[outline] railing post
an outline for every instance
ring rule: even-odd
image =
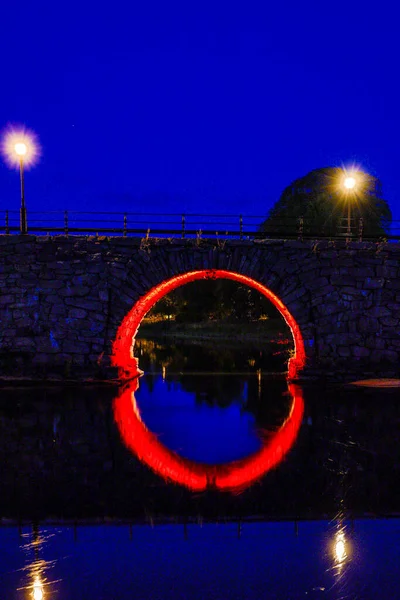
[[[361,242],[363,238],[363,219],[361,216],[359,219],[359,226],[358,230],[359,240]]]
[[[182,214],[182,231],[181,238],[184,239],[185,237],[185,216],[186,215]]]
[[[239,224],[240,240],[242,240],[243,236],[243,217],[241,214],[239,217]]]
[[[5,212],[5,232],[8,236],[9,232],[9,212],[7,209]]]
[[[123,237],[126,237],[127,235],[127,215],[125,212],[123,220]]]
[[[67,237],[68,235],[68,212],[66,209],[64,212],[64,232]]]
[[[298,223],[298,238],[299,240],[303,240],[304,221],[304,217],[300,217]]]

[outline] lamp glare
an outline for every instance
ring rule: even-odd
[[[350,176],[348,177],[346,177],[344,181],[344,187],[348,190],[354,189],[356,185],[356,180],[354,177]]]
[[[14,149],[17,155],[21,157],[27,154],[27,147],[25,143],[16,143],[14,147]]]

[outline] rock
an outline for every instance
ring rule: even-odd
[[[382,278],[371,278],[369,277],[364,280],[363,287],[365,290],[372,289],[382,288],[384,284],[385,280]]]
[[[90,298],[74,298],[67,297],[65,300],[65,304],[70,307],[82,308],[87,311],[103,311],[103,304],[97,300],[94,300]]]
[[[379,331],[380,330],[380,326],[379,322],[377,318],[361,316],[358,321],[358,330],[363,333],[374,333]]]
[[[77,286],[69,285],[71,286],[64,287],[60,289],[59,293],[61,296],[70,297],[80,297],[88,295],[90,291],[90,288],[86,286]]]
[[[353,356],[357,358],[362,358],[369,357],[371,352],[368,348],[360,346],[354,346],[351,348]]]
[[[99,293],[99,298],[101,301],[108,302],[109,297],[109,293],[108,290],[100,290]]]
[[[337,350],[338,355],[342,357],[347,357],[351,355],[351,352],[349,347],[345,346],[340,346]]]
[[[89,354],[89,347],[88,343],[79,341],[64,340],[62,343],[62,349],[63,353],[85,354]]]
[[[69,309],[68,316],[69,318],[78,319],[84,319],[87,315],[87,311],[83,309],[79,308]]]

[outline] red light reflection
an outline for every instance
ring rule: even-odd
[[[211,488],[222,490],[236,491],[241,490],[249,486],[281,462],[296,440],[300,427],[304,410],[304,405],[301,387],[295,384],[289,384],[288,388],[292,399],[292,405],[288,416],[278,431],[270,437],[265,439],[260,450],[243,459],[220,465],[210,465],[195,462],[180,456],[162,444],[154,433],[150,432],[142,421],[135,397],[135,392],[140,384],[137,377],[120,395],[114,402],[114,418],[119,428],[122,439],[126,446],[154,471],[168,481],[180,484],[194,491],[201,491]]]
[[[147,293],[139,299],[123,320],[117,332],[113,345],[112,365],[119,367],[119,378],[128,379],[135,377],[141,373],[138,367],[138,360],[134,356],[133,350],[136,336],[142,319],[157,301],[176,288],[195,280],[224,278],[233,280],[255,289],[268,298],[279,311],[291,330],[294,342],[295,355],[288,360],[288,378],[294,381],[305,364],[306,358],[303,338],[298,324],[283,302],[267,287],[247,276],[234,272],[216,269],[193,271],[175,276],[154,287]]]

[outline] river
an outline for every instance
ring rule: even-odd
[[[398,430],[400,421],[399,390],[288,385],[282,372],[283,355],[262,352],[256,347],[225,348],[209,344],[190,347],[143,340],[136,345],[143,376],[126,387],[2,387],[0,399],[0,598],[68,599],[183,598],[275,598],[282,599],[313,598],[400,598],[397,588],[397,565],[400,547],[400,507]]]

